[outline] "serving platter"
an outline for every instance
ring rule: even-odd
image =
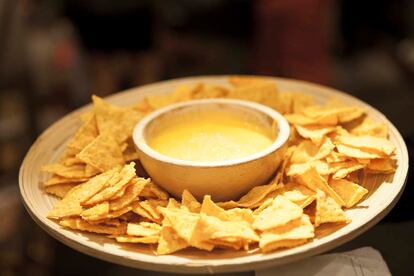
[[[171,255],[158,256],[154,254],[154,248],[132,244],[120,244],[104,236],[66,229],[46,217],[47,214],[58,200],[42,191],[41,183],[47,178],[47,174],[40,172],[40,166],[55,162],[62,153],[68,141],[80,126],[79,115],[91,108],[91,104],[72,112],[55,123],[42,133],[29,150],[20,168],[19,185],[23,202],[31,217],[46,231],[52,236],[67,245],[83,253],[114,263],[142,269],[181,273],[214,273],[253,270],[273,266],[281,265],[324,252],[353,239],[379,222],[395,205],[404,189],[408,168],[408,152],[403,139],[398,131],[390,121],[376,109],[360,100],[345,93],[326,87],[302,81],[279,78],[269,78],[276,82],[280,91],[299,91],[313,96],[317,102],[322,103],[334,97],[349,105],[358,106],[365,108],[369,116],[376,121],[385,123],[389,129],[390,139],[397,148],[396,156],[398,167],[394,175],[374,175],[366,176],[363,180],[363,184],[369,191],[368,196],[354,208],[346,210],[347,215],[351,218],[352,222],[344,226],[323,225],[317,229],[315,239],[299,247],[275,251],[270,253],[263,253],[256,251],[243,252],[226,250],[214,250],[210,252],[204,252],[194,249],[187,249]],[[227,86],[227,76],[200,76],[170,80],[147,85],[121,92],[106,98],[110,103],[122,106],[129,105],[148,95],[169,93],[179,85],[200,82]]]

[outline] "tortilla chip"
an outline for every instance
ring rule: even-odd
[[[131,162],[130,164],[124,166],[119,173],[120,179],[115,176],[117,178],[113,178],[109,183],[109,185],[86,201],[85,200],[84,205],[90,205],[98,203],[103,201],[108,200],[113,197],[116,193],[125,188],[135,175],[135,163]]]
[[[224,209],[227,210],[234,208],[236,208],[238,205],[238,203],[232,200],[224,202],[218,202],[216,203],[219,207]]]
[[[71,189],[79,184],[80,183],[62,183],[64,184],[59,184],[51,186],[46,187],[45,190],[47,193],[51,194],[60,198],[63,198]]]
[[[334,179],[339,179],[344,178],[351,173],[355,171],[357,171],[365,167],[365,165],[361,164],[360,164],[357,162],[349,161],[351,162],[343,162],[338,164],[343,164],[343,167],[342,167],[335,172],[332,177]]]
[[[188,190],[185,189],[182,194],[181,203],[182,206],[185,207],[191,212],[197,213],[200,212],[201,206],[201,205]]]
[[[344,223],[350,221],[343,210],[342,210],[340,205],[331,197],[326,195],[323,191],[319,190],[317,191],[316,206],[315,221],[314,223],[316,227],[324,223],[333,222],[339,222]]]
[[[386,174],[395,172],[396,168],[396,160],[392,159],[372,159],[368,165],[367,168],[370,173],[384,173]]]
[[[108,202],[103,202],[85,210],[81,213],[81,217],[85,220],[98,220],[105,219],[107,216],[109,212],[109,206]]]
[[[261,212],[255,219],[253,226],[256,229],[263,231],[283,225],[291,221],[301,217],[303,210],[297,205],[284,197],[279,195],[273,200],[272,204]]]
[[[165,191],[160,187],[152,182],[148,182],[150,183],[147,183],[141,192],[139,196],[141,197],[148,198],[154,198],[164,200],[168,200],[169,196],[167,192]]]
[[[344,145],[355,148],[364,149],[370,150],[382,153],[384,155],[389,156],[394,153],[396,149],[392,142],[386,139],[367,135],[361,136],[345,135],[347,136],[342,136],[338,137],[338,142]]]
[[[320,175],[318,174],[317,170],[313,167],[311,166],[310,168],[306,170],[301,174],[296,176],[296,178],[300,184],[302,184],[306,186],[312,190],[316,192],[319,190],[321,190],[327,194],[335,200],[338,204],[342,206],[345,204],[341,198],[336,193],[328,184],[326,180]]]
[[[118,210],[128,205],[133,201],[136,200],[139,194],[142,190],[145,185],[150,181],[150,179],[138,178],[133,178],[128,185],[125,190],[125,193],[120,197],[115,200],[111,200],[109,203],[109,209],[112,210]]]
[[[89,178],[95,175],[93,174],[87,174],[85,170],[85,165],[76,165],[68,166],[61,164],[57,163],[55,164],[51,164],[43,166],[42,166],[41,170],[45,172],[52,173],[64,178],[75,179],[80,179]]]
[[[296,125],[296,128],[299,134],[304,138],[309,139],[316,144],[320,144],[326,135],[331,132],[335,130],[337,128],[330,126],[327,127],[323,126],[304,126]]]
[[[225,240],[233,238],[238,239],[242,239],[248,241],[258,241],[259,238],[250,225],[243,222],[229,221],[223,221],[218,218],[206,215],[201,213],[200,217],[195,226],[191,238],[190,243],[191,245],[209,242],[212,240]]]
[[[80,152],[98,136],[98,131],[94,114],[92,112],[86,119],[84,123],[75,134],[68,144],[67,147],[72,150],[72,154],[74,155]]]
[[[310,238],[314,238],[314,228],[310,221],[309,217],[303,213],[299,218],[292,220],[288,223],[272,229],[270,229],[262,233],[260,237],[259,246],[263,252],[267,252],[275,250],[279,248],[296,246],[304,243]]]
[[[49,218],[56,218],[54,219],[70,216],[74,216],[79,215],[83,212],[83,208],[81,203],[91,198],[97,193],[104,188],[108,181],[112,178],[115,173],[117,173],[117,169],[113,169],[97,176],[82,184],[75,186],[70,192],[66,194],[64,198],[55,205],[53,209],[48,215]]]
[[[125,164],[124,163],[122,152],[118,144],[113,137],[107,134],[101,134],[96,138],[81,151],[77,156],[77,158],[103,172],[113,168],[114,167]]]
[[[188,247],[189,245],[187,241],[178,236],[178,235],[172,227],[167,227],[163,226],[160,233],[160,237],[158,241],[157,254],[159,255],[170,254]]]
[[[158,229],[152,226],[153,227],[146,227],[145,223],[144,225],[136,223],[128,223],[127,228],[127,232],[126,230],[127,235],[132,236],[139,236],[143,237],[154,236],[159,236],[161,228],[158,224]]]
[[[153,235],[155,236],[134,237],[136,236],[116,236],[115,238],[117,242],[126,243],[134,243],[153,244],[158,243],[159,237],[158,235]]]
[[[358,158],[369,159],[382,158],[387,157],[382,154],[376,151],[372,151],[367,149],[364,149],[356,148],[340,144],[339,143],[336,147],[339,153],[344,155],[348,157]]]
[[[237,201],[239,207],[253,208],[259,206],[258,203],[262,200],[271,192],[277,189],[277,184],[271,183],[272,184],[257,186],[253,188],[245,195],[240,198],[238,202]]]
[[[161,219],[161,214],[158,210],[158,207],[164,207],[167,205],[167,201],[166,200],[148,199],[149,200],[140,201],[140,203],[141,207],[149,213],[154,221],[160,221]]]
[[[97,126],[100,134],[109,135],[120,145],[124,142],[131,137],[131,134],[136,124],[142,117],[142,113],[138,112],[132,108],[121,108],[111,105],[107,103],[102,99],[94,95],[92,97],[93,103],[93,107],[95,114]]]
[[[368,193],[368,190],[361,186],[357,184],[347,180],[343,179],[339,179],[337,180],[333,179],[328,183],[343,200],[345,202],[345,206],[346,208],[350,208],[357,204],[364,196],[364,195]]]
[[[64,218],[59,222],[62,226],[77,230],[103,234],[117,235],[121,235],[125,234],[126,230],[126,224],[121,224],[118,226],[110,226],[106,225],[92,224],[79,218]]]
[[[285,184],[279,191],[280,195],[284,196],[287,199],[301,207],[302,209],[309,205],[310,204],[316,199],[316,195],[314,191],[301,184],[290,182],[292,183]]]
[[[232,208],[234,209],[226,210],[225,212],[227,215],[228,220],[232,221],[245,222],[250,225],[254,222],[254,218],[253,213],[251,209],[241,208]]]
[[[385,124],[381,123],[377,123],[367,116],[368,117],[365,117],[361,123],[355,126],[350,130],[351,134],[359,136],[365,135],[376,136],[374,137],[387,138],[388,136],[388,128]]]

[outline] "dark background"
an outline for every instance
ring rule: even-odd
[[[92,93],[104,96],[127,88],[161,80],[185,76],[213,74],[260,74],[302,79],[331,86],[355,95],[382,111],[397,127],[406,141],[410,155],[413,151],[414,127],[414,1],[404,0],[386,1],[272,0],[171,0],[167,1],[55,0],[0,0],[0,275],[68,275],[93,273],[103,275],[143,275],[149,272],[126,268],[103,262],[76,252],[52,239],[31,220],[20,203],[17,180],[19,165],[30,145],[43,129],[70,111],[88,102]],[[337,251],[352,249],[367,245],[379,249],[394,275],[407,275],[414,271],[410,257],[414,254],[414,212],[411,199],[414,195],[412,184],[413,177],[410,171],[406,189],[399,203],[381,223],[357,239],[341,247]]]

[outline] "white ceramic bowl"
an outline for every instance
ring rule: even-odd
[[[290,129],[287,121],[281,114],[270,108],[260,104],[240,100],[220,99],[208,99],[206,100],[197,100],[174,104],[156,111],[148,115],[138,123],[134,130],[133,138],[139,153],[140,161],[147,172],[154,181],[176,197],[180,197],[184,189],[188,189],[196,198],[201,199],[206,194],[211,195],[215,201],[236,200],[253,187],[264,183],[269,180],[278,167],[283,156],[290,133]],[[263,150],[246,157],[231,160],[207,162],[183,160],[171,157],[160,153],[150,147],[147,142],[154,129],[163,121],[187,112],[199,112],[200,110],[210,112],[223,111],[240,116],[245,120],[252,120],[253,123],[260,124],[269,131],[276,132],[275,138],[272,144]],[[275,121],[277,127],[273,128]]]

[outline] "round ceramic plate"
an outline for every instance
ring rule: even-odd
[[[98,235],[65,229],[55,222],[46,218],[46,214],[51,210],[57,199],[45,193],[39,184],[46,179],[47,175],[40,172],[40,166],[56,161],[63,151],[65,145],[81,124],[77,116],[89,109],[90,104],[69,114],[54,124],[43,133],[33,145],[27,154],[20,169],[19,182],[21,194],[26,208],[35,221],[52,236],[69,246],[84,253],[110,262],[142,269],[171,272],[194,273],[210,273],[244,271],[279,265],[283,264],[321,253],[340,245],[354,238],[376,224],[388,213],[398,200],[404,188],[408,167],[408,155],[406,146],[400,134],[390,121],[378,111],[367,104],[347,94],[325,87],[301,81],[276,78],[270,78],[276,81],[280,91],[299,91],[312,95],[319,103],[335,97],[349,105],[364,107],[374,120],[387,124],[389,128],[391,141],[396,145],[398,167],[394,175],[385,176],[381,175],[375,175],[363,180],[364,185],[369,189],[368,197],[355,208],[345,211],[352,218],[352,222],[342,227],[323,226],[318,228],[316,232],[316,238],[308,243],[298,247],[264,254],[258,251],[242,252],[223,250],[216,250],[210,252],[188,249],[172,255],[156,256],[153,248],[146,246],[120,244],[111,239]],[[135,88],[106,98],[109,102],[119,105],[129,105],[150,94],[162,94],[171,92],[178,85],[185,83],[203,82],[213,84],[227,85],[227,76],[213,76],[186,78],[166,81]]]

